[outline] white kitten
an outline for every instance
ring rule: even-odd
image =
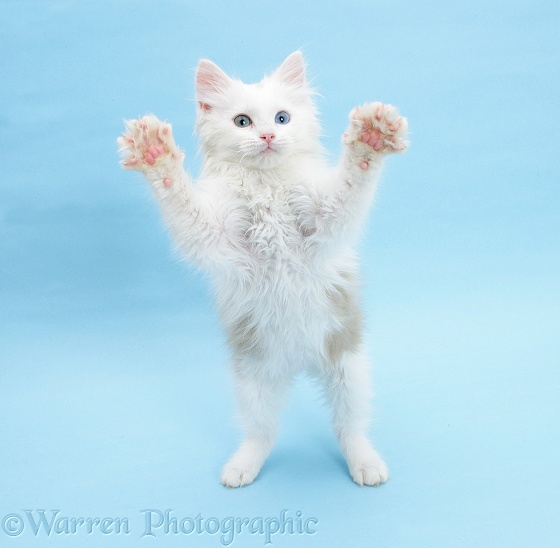
[[[194,187],[183,167],[184,154],[173,141],[171,126],[152,115],[126,122],[126,131],[118,140],[125,168],[142,171],[151,185],[176,242],[187,257],[209,274],[213,282],[217,307],[231,347],[238,402],[246,438],[223,470],[221,482],[230,488],[252,483],[273,446],[284,393],[297,373],[306,371],[321,382],[333,413],[334,430],[354,481],[360,485],[377,485],[388,479],[387,467],[366,438],[370,394],[367,361],[363,351],[357,262],[352,247],[369,208],[384,158],[388,153],[405,151],[407,123],[392,106],[373,102],[353,109],[343,141],[344,149],[338,168],[327,166],[319,142],[320,128],[305,75],[305,67],[301,52],[295,52],[271,75],[259,83],[248,85],[229,77],[211,61],[201,60],[196,73],[197,125],[203,156],[202,172]]]

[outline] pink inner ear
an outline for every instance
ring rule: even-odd
[[[199,102],[206,105],[208,104],[208,99],[221,94],[230,85],[230,79],[219,67],[210,61],[202,59],[199,63],[196,74],[196,91]],[[205,108],[201,106],[205,110],[210,110]]]
[[[203,89],[212,89],[216,87],[217,79],[215,75],[208,72],[203,72],[201,69],[197,74],[196,80],[197,86]]]
[[[279,68],[278,73],[281,79],[287,84],[295,86],[301,86],[305,85],[305,64],[301,52],[297,51],[288,56]]]
[[[210,111],[212,107],[208,104],[203,102],[199,102],[199,106],[203,111],[208,112]]]

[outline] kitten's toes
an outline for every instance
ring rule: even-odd
[[[360,486],[366,485],[371,486],[377,486],[387,481],[389,476],[387,467],[381,459],[377,462],[365,462],[350,471],[353,481]]]
[[[391,153],[405,152],[409,144],[405,139],[408,128],[408,123],[405,117],[400,116],[396,107],[378,102],[373,102],[354,108],[350,114],[350,125],[343,139],[346,144],[353,144],[364,153],[380,152]]]
[[[389,476],[388,468],[379,454],[373,448],[365,438],[357,438],[359,439],[349,441],[345,446],[346,459],[348,464],[349,471],[355,483],[361,486],[365,485],[374,486],[379,485],[387,480]]]
[[[240,487],[252,483],[259,473],[270,450],[270,442],[266,437],[263,439],[246,439],[240,446],[223,468],[221,478],[221,483],[227,487]]]
[[[125,130],[117,141],[119,145],[119,152],[122,158],[122,166],[127,169],[148,171],[165,157],[172,160],[179,159],[184,155],[176,145],[172,135],[172,128],[170,124],[162,121],[151,114],[135,120],[129,120],[125,122]]]
[[[251,484],[257,476],[260,469],[255,469],[250,467],[239,467],[239,465],[228,463],[224,468],[221,475],[221,483],[228,488],[236,488]]]

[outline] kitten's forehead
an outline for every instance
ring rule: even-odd
[[[246,84],[242,82],[237,82],[233,87],[231,97],[230,95],[231,102],[228,106],[234,109],[240,109],[260,113],[268,113],[275,110],[287,108],[295,103],[294,94],[287,88],[270,79],[264,79],[263,81],[251,84]]]

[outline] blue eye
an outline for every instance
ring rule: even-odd
[[[234,123],[239,127],[244,128],[248,127],[252,125],[252,121],[251,120],[247,115],[241,114],[234,118]]]
[[[287,112],[283,111],[281,111],[276,114],[275,121],[278,124],[284,125],[288,123],[290,120],[290,116]]]

